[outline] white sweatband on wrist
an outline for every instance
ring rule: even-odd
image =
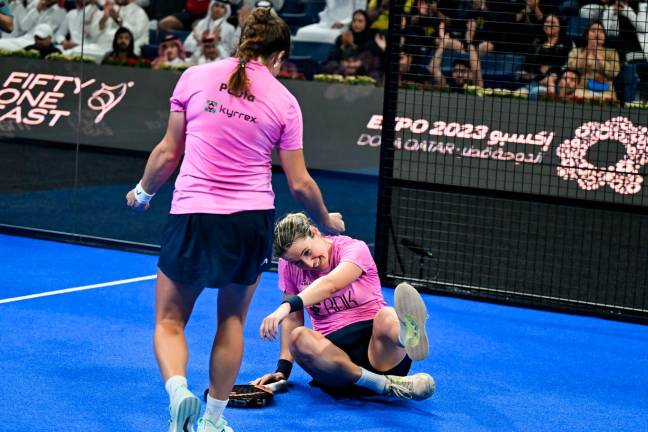
[[[135,197],[139,204],[146,204],[150,202],[151,200],[155,195],[156,194],[149,194],[145,191],[141,185],[141,181],[136,185],[135,190]]]

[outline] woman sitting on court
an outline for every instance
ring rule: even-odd
[[[288,214],[275,225],[274,250],[279,257],[279,285],[285,296],[284,302],[261,323],[260,338],[273,340],[277,336],[281,322],[281,350],[276,372],[267,374],[255,380],[254,384],[269,384],[289,377],[293,359],[314,378],[316,385],[332,390],[349,390],[353,384],[380,394],[405,399],[423,400],[431,396],[435,389],[435,382],[430,375],[423,373],[407,376],[412,360],[421,360],[428,355],[428,341],[425,331],[426,309],[423,300],[414,288],[406,284],[400,284],[395,291],[396,308],[386,307],[376,266],[365,242],[345,236],[324,236],[303,213]],[[310,315],[314,330],[304,327],[304,307]]]

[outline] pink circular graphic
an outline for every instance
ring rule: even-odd
[[[636,194],[642,190],[643,178],[639,173],[639,169],[648,162],[648,150],[647,146],[648,128],[634,126],[630,120],[624,117],[615,117],[603,123],[595,122],[586,122],[576,129],[574,138],[566,140],[558,146],[556,153],[560,160],[560,165],[557,169],[557,175],[565,180],[576,180],[579,187],[584,190],[596,190],[602,186],[608,185],[616,192],[623,195]],[[602,140],[610,140],[617,141],[624,145],[627,154],[614,165],[606,167],[597,167],[586,159],[587,150]]]

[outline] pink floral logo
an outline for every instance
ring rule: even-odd
[[[624,117],[615,117],[603,123],[595,122],[586,122],[576,129],[574,138],[566,140],[558,146],[556,153],[560,160],[560,165],[557,169],[558,176],[565,180],[576,180],[579,187],[584,190],[596,190],[607,184],[616,192],[623,195],[637,194],[642,190],[643,178],[639,173],[639,169],[648,162],[647,142],[648,138],[648,127],[635,127],[630,120]],[[599,141],[612,140],[617,141],[625,147],[626,155],[614,165],[606,167],[597,167],[586,159],[587,151]]]

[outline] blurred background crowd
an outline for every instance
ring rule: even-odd
[[[400,83],[462,92],[469,88],[506,89],[534,99],[544,96],[570,100],[595,100],[618,103],[648,100],[648,23],[647,2],[608,0],[398,0],[395,37],[392,42],[400,42]],[[97,63],[150,67],[157,69],[179,69],[228,57],[235,51],[245,17],[256,7],[272,7],[289,25],[294,36],[293,50],[282,71],[283,77],[310,79],[317,74],[335,74],[345,76],[368,76],[381,83],[386,66],[387,32],[390,20],[390,0],[10,0],[0,1],[0,51],[36,50],[42,58],[55,53],[70,56],[87,56]],[[12,17],[7,24],[2,17]]]

